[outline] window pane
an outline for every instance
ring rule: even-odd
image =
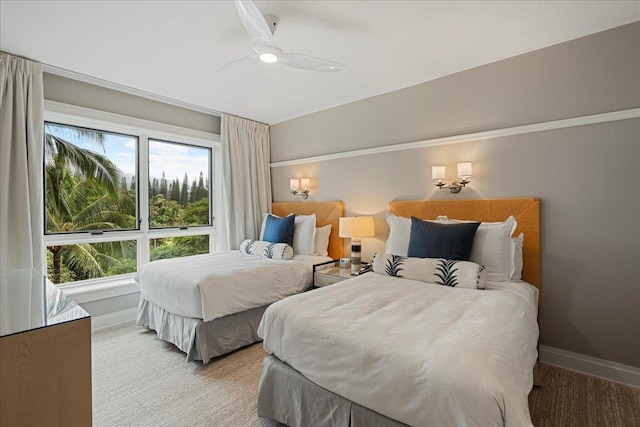
[[[196,236],[190,236],[163,238],[150,239],[150,261],[162,259],[181,257],[185,256],[209,253],[209,235],[198,235]]]
[[[125,241],[69,244],[62,246],[47,246],[47,271],[49,279],[54,283],[64,283],[96,278],[105,277],[135,272],[137,268],[136,253],[136,241],[132,240]]]
[[[210,225],[210,191],[210,160],[211,150],[207,148],[154,140],[149,140],[149,212],[150,228],[174,227],[185,226]]]
[[[136,213],[137,187],[135,182],[136,164],[137,137],[45,122],[45,225],[46,233],[67,233],[127,229],[137,229]]]

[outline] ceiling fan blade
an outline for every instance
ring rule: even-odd
[[[257,57],[253,53],[246,56],[232,61],[225,64],[224,64],[215,70],[216,73],[221,72],[226,72],[238,67],[239,66],[244,63],[247,63],[253,61]]]
[[[337,72],[342,70],[345,66],[345,64],[295,53],[283,53],[279,60],[281,62],[291,67],[303,70],[326,72]]]
[[[254,42],[258,41],[264,44],[275,46],[271,30],[265,19],[253,1],[241,0],[235,0],[235,4],[243,25]]]

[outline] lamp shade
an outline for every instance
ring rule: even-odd
[[[297,179],[290,179],[290,189],[293,190],[298,190],[299,186],[299,180]]]
[[[471,177],[472,175],[472,163],[470,162],[465,162],[461,163],[457,164],[458,173],[458,177],[463,178]]]
[[[355,238],[370,237],[375,235],[373,217],[361,216],[355,217],[341,217],[339,220],[339,237],[344,238]]]
[[[308,189],[310,186],[310,179],[308,178],[301,178],[300,182],[301,188],[306,189]]]
[[[432,179],[444,179],[445,175],[445,166],[432,166]]]

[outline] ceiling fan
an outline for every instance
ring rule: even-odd
[[[247,56],[224,65],[217,70],[220,71],[235,63],[249,59],[258,59],[266,63],[281,63],[294,68],[308,71],[331,72],[341,71],[345,65],[341,63],[296,53],[285,52],[277,46],[273,38],[273,34],[278,24],[278,18],[271,16],[263,16],[253,1],[235,0],[235,4],[242,22],[246,30],[251,37],[253,46],[251,53]]]

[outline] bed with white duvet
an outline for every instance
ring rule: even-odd
[[[531,426],[527,397],[533,383],[533,369],[537,356],[537,298],[540,287],[540,200],[536,198],[516,199],[442,200],[395,200],[390,202],[387,220],[390,232],[383,252],[374,256],[370,273],[276,303],[265,312],[257,333],[264,338],[264,347],[270,354],[264,360],[258,393],[258,415],[292,426],[396,427],[401,426]]]
[[[187,354],[187,361],[200,360],[206,363],[212,358],[260,340],[255,332],[262,314],[269,304],[307,289],[311,286],[313,265],[332,259],[325,256],[297,255],[289,260],[279,260],[250,255],[239,251],[229,251],[218,253],[155,261],[142,266],[137,275],[141,293],[138,310],[137,324],[155,330],[159,338],[172,343]]]
[[[266,310],[258,330],[267,351],[320,387],[388,418],[411,426],[531,426],[527,398],[532,386],[532,370],[537,357],[537,289],[524,282],[487,283],[484,290],[456,288],[372,273],[367,274],[324,288],[292,297],[274,304]]]
[[[303,291],[311,286],[313,265],[332,260],[327,256],[296,255],[290,260],[280,260],[250,255],[239,251],[224,252],[173,259],[161,260],[142,266],[137,276],[142,298],[155,304],[172,313],[187,317],[203,319],[205,322],[250,309],[262,306]]]
[[[185,353],[187,361],[200,360],[205,363],[216,357],[258,341],[257,327],[267,306],[276,301],[307,290],[313,283],[313,266],[342,257],[342,245],[337,233],[332,233],[344,211],[343,202],[281,202],[272,204],[273,214],[265,214],[260,236],[270,235],[262,240],[247,239],[240,244],[239,250],[154,261],[141,266],[136,277],[141,293],[138,309],[137,324],[156,331],[158,337],[173,344]]]

